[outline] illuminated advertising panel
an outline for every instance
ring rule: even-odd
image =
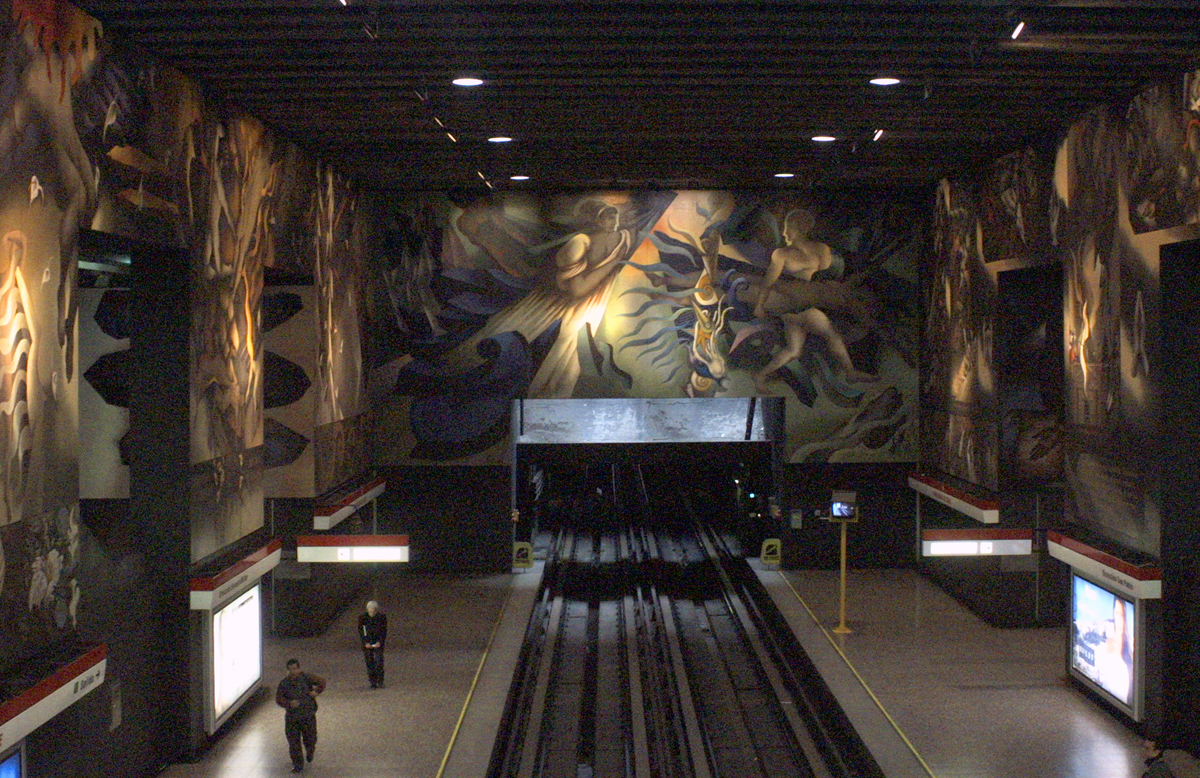
[[[0,778],[25,778],[23,754],[23,747],[19,745],[16,749],[0,757]]]
[[[260,587],[255,585],[218,611],[213,612],[211,623],[211,692],[212,696],[210,732],[215,730],[249,692],[256,688],[261,678],[261,664],[262,648]]]
[[[1139,658],[1140,624],[1137,601],[1126,599],[1075,573],[1072,577],[1072,613],[1069,670],[1088,686],[1102,693],[1104,697],[1115,702],[1117,707],[1135,719],[1140,719]]]

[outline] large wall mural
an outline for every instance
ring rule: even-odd
[[[312,301],[314,361],[323,328],[337,334],[326,339],[326,395],[356,419],[364,410],[357,306],[363,295],[333,288],[356,283],[369,232],[356,215],[357,190],[268,131],[262,124],[213,100],[182,74],[139,54],[125,54],[97,20],[61,0],[0,0],[0,34],[6,50],[0,70],[0,340],[0,539],[0,643],[13,652],[51,641],[53,629],[70,630],[82,596],[74,583],[79,528],[81,371],[89,410],[87,473],[82,474],[88,498],[127,498],[127,451],[123,449],[130,391],[129,319],[120,290],[89,287],[84,306],[90,340],[81,366],[78,339],[80,304],[76,274],[83,229],[124,236],[142,247],[164,246],[187,251],[190,316],[189,372],[190,463],[181,464],[180,479],[190,484],[191,558],[199,561],[262,525],[265,361],[261,328],[265,276],[269,272],[318,288],[323,277],[326,296]],[[365,451],[368,437],[358,426],[345,440]],[[343,460],[361,462],[362,452],[347,452]],[[318,320],[316,310],[324,301],[328,312]]]
[[[281,163],[263,125],[245,116],[232,120],[204,125],[200,142],[207,148],[189,166],[188,195],[208,204],[191,224],[192,271],[192,322],[191,397],[192,463],[197,463],[262,444],[262,360],[258,319],[263,286],[263,268],[270,256],[271,199]]]
[[[83,379],[79,385],[80,421],[80,439],[88,444],[80,446],[80,497],[84,499],[129,499],[129,443],[128,445],[131,361],[130,340],[133,326],[130,290],[116,287],[81,287],[77,290],[79,302],[79,360]]]
[[[935,262],[927,274],[926,369],[923,375],[924,461],[987,487],[1062,480],[1067,490],[1066,517],[1131,548],[1158,555],[1161,533],[1158,469],[1161,408],[1159,376],[1159,250],[1163,244],[1200,236],[1200,72],[1146,88],[1124,107],[1099,107],[1071,125],[1058,145],[1051,170],[1029,151],[1007,156],[973,183],[945,182],[939,194],[935,232]],[[999,396],[982,401],[976,393],[958,425],[962,430],[999,429],[996,476],[962,455],[973,448],[955,429],[955,419],[939,424],[936,391],[963,385],[955,381],[972,332],[991,326],[1004,330],[995,334]],[[969,296],[954,314],[956,290]],[[989,271],[997,279],[981,291],[979,284]],[[1059,340],[1059,357],[1048,355]]]
[[[78,139],[72,91],[95,66],[101,29],[95,21],[76,11],[58,12],[40,3],[18,3],[3,7],[0,34],[7,43],[0,78],[0,283],[0,533],[0,656],[6,659],[73,626],[80,595],[73,571],[78,560],[78,361],[74,264],[78,226],[88,223],[97,202],[93,171]],[[5,638],[12,627],[17,629],[11,641]]]
[[[1062,478],[1062,453],[1064,384],[1062,355],[1061,266],[1057,263],[1043,263],[998,272],[995,350],[1000,430],[999,483],[1007,486],[1057,483]]]
[[[936,193],[933,252],[925,272],[923,338],[929,346],[922,351],[921,404],[922,461],[924,466],[994,490],[998,488],[999,429],[996,414],[996,383],[993,365],[993,341],[996,291],[996,278],[985,266],[979,206],[973,192],[959,184],[944,180]]]
[[[362,400],[362,363],[358,312],[360,293],[360,275],[357,257],[362,247],[364,226],[359,216],[357,198],[346,181],[326,165],[319,169],[314,204],[315,279],[317,290],[319,325],[318,355],[319,391],[316,424],[323,425],[358,415]]]
[[[1161,433],[1159,249],[1163,244],[1196,236],[1200,213],[1200,152],[1194,135],[1200,111],[1177,84],[1163,84],[1144,89],[1123,112],[1097,111],[1074,125],[1059,148],[1055,180],[1056,201],[1063,214],[1056,237],[1063,256],[1065,291],[1063,318],[1067,389],[1065,471],[1069,495],[1068,518],[1094,527],[1130,547],[1158,555],[1161,533],[1158,444]]]
[[[468,196],[428,194],[395,206],[385,221],[385,266],[379,269],[377,303],[376,342],[371,345],[374,394],[387,400],[378,408],[380,428],[397,431],[380,455],[383,461],[496,461],[513,398],[742,396],[779,393],[787,398],[788,456],[793,461],[901,461],[915,459],[916,263],[921,248],[920,207],[908,194],[769,195],[708,191],[634,191],[581,194]]]
[[[270,498],[301,498],[314,496],[314,449],[312,442],[316,413],[313,384],[316,373],[316,340],[317,328],[316,295],[313,285],[267,287],[263,298],[262,319],[264,354],[264,405],[265,409],[264,450],[264,494]]]

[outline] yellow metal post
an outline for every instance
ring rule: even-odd
[[[853,631],[846,625],[846,594],[847,572],[847,545],[848,521],[839,521],[840,529],[840,572],[839,595],[839,625],[832,630],[837,634],[849,634]]]

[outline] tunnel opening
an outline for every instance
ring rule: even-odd
[[[685,400],[676,399],[517,401],[513,408],[512,507],[514,541],[544,548],[550,533],[564,528],[592,531],[686,514],[737,540],[738,547],[755,554],[763,539],[778,533],[781,519],[777,499],[783,405],[779,398],[709,398]]]

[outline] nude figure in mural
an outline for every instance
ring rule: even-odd
[[[554,344],[535,376],[529,391],[531,397],[570,397],[580,372],[577,344],[579,334],[587,324],[595,329],[603,317],[614,277],[620,268],[620,261],[627,258],[632,250],[633,234],[631,230],[620,229],[620,214],[616,207],[596,201],[588,201],[581,210],[592,212],[593,226],[588,231],[576,233],[556,252],[554,283],[558,295],[557,305],[562,311],[559,332]]]
[[[832,252],[828,244],[807,237],[814,223],[813,215],[804,209],[794,209],[785,216],[783,230],[784,246],[776,249],[772,254],[769,268],[758,293],[755,311],[757,317],[778,316],[784,325],[785,345],[763,368],[752,376],[758,393],[765,394],[768,378],[785,365],[800,356],[810,333],[824,338],[831,352],[840,365],[847,380],[856,382],[877,381],[878,377],[855,368],[842,336],[820,306],[830,308],[860,308],[847,283],[835,281],[812,281],[813,274],[832,266]],[[873,318],[864,310],[861,317]]]
[[[634,230],[621,229],[619,208],[599,200],[584,200],[576,210],[589,224],[588,228],[572,235],[557,249],[552,269],[526,297],[492,317],[484,328],[452,353],[448,361],[463,364],[476,360],[476,345],[489,336],[515,330],[530,343],[556,323],[560,325],[556,339],[532,380],[526,396],[542,398],[566,398],[571,396],[580,372],[576,341],[585,326],[597,327],[603,317],[615,276],[634,249]]]

